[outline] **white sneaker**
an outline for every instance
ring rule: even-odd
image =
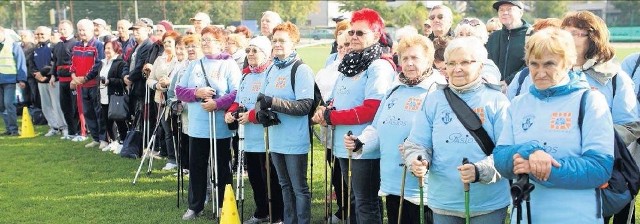
[[[43,136],[48,137],[50,137],[58,133],[58,131],[52,128],[50,128],[48,132]]]
[[[118,154],[120,153],[122,148],[123,148],[122,144],[118,143],[115,143],[113,147],[111,148],[113,148],[113,152],[114,154]]]
[[[177,165],[173,163],[167,162],[165,166],[161,169],[164,170],[172,170],[176,168],[177,166]]]
[[[265,222],[269,222],[269,217],[263,218],[257,218],[253,216],[248,220],[244,221],[243,224],[260,224]]]
[[[109,151],[110,149],[110,147],[107,147],[111,145],[105,141],[100,141],[100,145],[97,147],[100,149],[104,152]]]
[[[95,141],[91,141],[91,142],[85,145],[85,148],[90,148],[95,147],[100,145],[100,143]]]
[[[71,138],[72,137],[68,134],[68,130],[67,129],[63,129],[61,132],[62,136],[60,139],[65,140],[70,140]]]
[[[78,135],[76,136],[72,138],[71,137],[71,141],[76,142],[80,142],[84,141],[88,139],[87,137],[80,135]]]

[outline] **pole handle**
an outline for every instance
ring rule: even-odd
[[[469,192],[470,188],[470,184],[468,183],[464,183],[464,190],[465,192]],[[462,161],[462,165],[469,164],[471,164],[468,159],[469,158],[464,157]]]

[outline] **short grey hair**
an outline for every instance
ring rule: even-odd
[[[472,20],[476,20],[480,23],[476,26],[473,26],[469,24],[460,22],[455,28],[454,30],[454,34],[456,37],[460,37],[459,33],[463,31],[467,31],[473,36],[479,38],[485,44],[488,40],[488,32],[487,32],[485,24],[480,19],[473,17],[468,17],[463,19]]]
[[[83,26],[89,28],[89,30],[93,30],[94,26],[93,21],[88,19],[82,19],[78,21],[77,26],[78,27],[82,25]]]
[[[483,63],[488,57],[488,53],[484,45],[479,38],[473,37],[461,37],[451,40],[445,49],[444,54],[445,61],[448,61],[450,57],[452,52],[461,49],[465,49],[470,52],[474,60]]]
[[[268,17],[272,18],[279,24],[283,23],[283,21],[279,14],[275,12],[271,11],[266,11],[262,13],[262,17],[268,16]]]
[[[395,37],[396,41],[400,41],[403,37],[414,34],[418,34],[418,30],[415,27],[408,25],[396,30],[395,35]]]
[[[36,28],[36,32],[38,30],[42,30],[44,33],[51,34],[51,28],[46,26],[39,26]]]

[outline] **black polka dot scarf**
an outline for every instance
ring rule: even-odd
[[[338,70],[346,76],[348,77],[352,77],[360,73],[368,68],[371,63],[375,60],[380,58],[382,53],[382,47],[377,43],[373,45],[364,49],[360,52],[352,52],[344,56],[343,60],[339,66]]]

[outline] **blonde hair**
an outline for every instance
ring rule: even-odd
[[[525,61],[528,65],[530,59],[537,58],[541,58],[549,54],[560,55],[563,59],[564,65],[568,68],[575,64],[577,59],[577,54],[572,35],[567,31],[554,27],[549,27],[534,33],[525,43]]]
[[[238,47],[238,48],[243,49],[247,47],[248,45],[248,41],[244,34],[236,33],[231,33],[233,34],[229,34],[227,39],[230,40],[234,41]]]
[[[435,51],[433,43],[425,36],[418,34],[410,34],[402,37],[398,45],[398,51],[399,57],[402,57],[403,52],[412,47],[416,46],[420,46],[423,50],[427,58],[429,65],[427,66],[431,68],[434,58]]]
[[[336,29],[334,31],[334,37],[337,38],[338,38],[339,35],[338,34],[339,32],[344,30],[345,31],[349,30],[351,25],[349,20],[345,20],[338,22],[336,25]]]

